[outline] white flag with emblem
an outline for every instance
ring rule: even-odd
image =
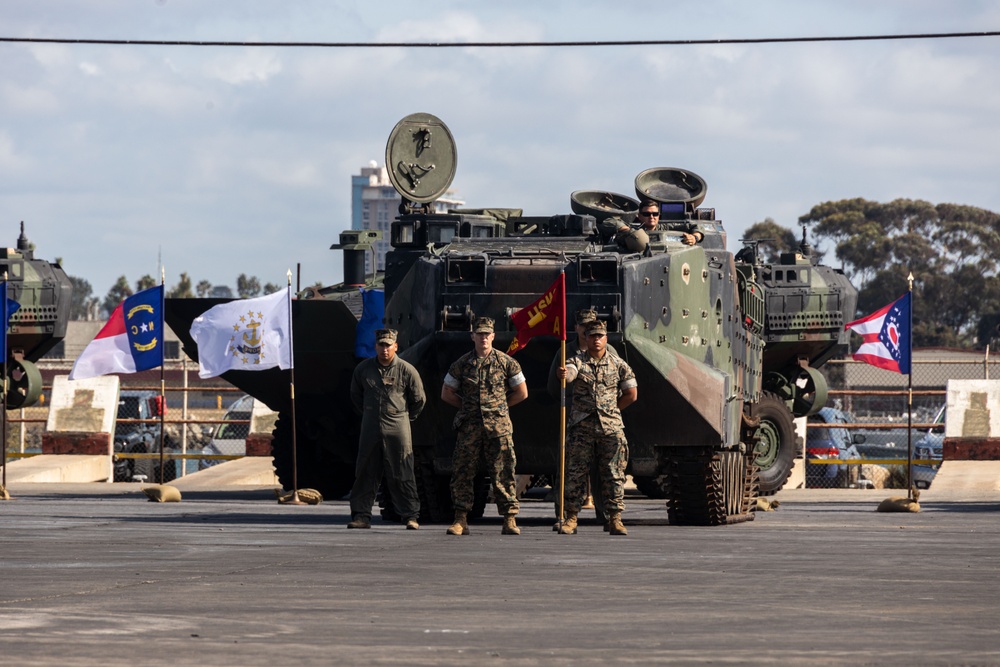
[[[194,320],[190,332],[198,347],[200,378],[211,378],[230,370],[256,371],[276,367],[287,370],[293,366],[291,346],[292,335],[290,322],[291,286],[285,289],[263,297],[238,300],[215,306]]]

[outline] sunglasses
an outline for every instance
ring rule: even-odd
[[[650,217],[648,216],[656,217],[660,216],[660,212],[658,211],[642,211],[637,214],[642,217]]]

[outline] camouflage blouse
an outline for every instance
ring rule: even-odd
[[[605,433],[609,433],[623,429],[620,411],[617,404],[620,392],[637,386],[634,372],[627,363],[620,357],[606,353],[600,360],[592,357],[584,350],[567,360],[568,382],[574,374],[572,410],[569,420],[571,426],[593,415],[597,416]]]
[[[465,354],[452,364],[444,380],[461,398],[462,404],[453,424],[456,429],[469,420],[481,420],[484,431],[494,436],[509,435],[513,431],[506,397],[509,390],[525,381],[519,363],[507,354],[494,349],[483,359],[478,358],[474,351]]]

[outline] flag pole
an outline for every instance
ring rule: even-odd
[[[565,460],[566,438],[566,377],[561,377],[560,402],[560,462],[559,485],[560,489],[559,502],[559,526],[561,529],[564,519],[565,485]],[[561,350],[560,355],[561,362],[560,367],[565,369],[566,361],[566,341],[563,339],[560,346]]]
[[[7,378],[8,324],[7,306],[8,298],[8,274],[4,270],[2,288],[3,296],[2,311],[4,331],[3,335],[2,390],[0,400],[2,404],[0,408],[3,412],[0,416],[0,428],[2,428],[2,437],[0,437],[0,447],[2,447],[2,480],[0,480],[0,500],[10,499],[6,488],[7,454],[8,441],[7,434],[7,404],[8,382]]]
[[[165,388],[165,378],[164,365],[165,361],[163,353],[165,341],[165,333],[162,326],[160,333],[161,338],[160,353],[161,357],[160,368],[160,389],[159,404],[158,408],[160,421],[159,438],[159,484],[163,486],[164,482],[165,455],[164,451],[165,437],[165,415],[166,411]],[[165,305],[165,268],[161,265],[161,297],[160,308],[161,326]]]
[[[565,464],[566,442],[566,379],[564,375],[560,381],[560,470],[559,521],[559,527],[561,531],[564,519],[565,497]],[[562,283],[562,304],[561,308],[562,324],[562,331],[560,349],[560,368],[566,368],[566,301],[565,278],[565,268],[560,273],[560,279]]]
[[[299,497],[297,474],[297,437],[294,380],[293,337],[291,303],[291,287],[292,273],[290,268],[287,272],[287,285],[286,289],[288,320],[288,336],[290,371],[291,424],[292,438],[292,480],[293,490],[292,497],[286,501],[282,501],[283,504],[298,505],[306,505]]]
[[[912,355],[913,309],[914,305],[912,295],[914,278],[911,271],[907,277],[910,300],[908,328],[909,343],[908,352],[910,356],[909,360],[907,410],[908,423],[907,432],[907,496],[908,500],[914,500],[913,485],[913,470],[912,415],[913,410]]]

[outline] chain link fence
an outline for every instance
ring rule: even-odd
[[[204,382],[197,376],[197,364],[188,361],[168,362],[164,369],[163,382],[166,410],[163,421],[164,481],[168,481],[225,460],[239,458],[243,453],[221,452],[216,445],[221,438],[227,441],[244,440],[249,432],[250,418],[249,409],[234,416],[227,409],[244,396],[241,391],[217,378]],[[160,369],[150,371],[120,376],[120,400],[113,441],[114,455],[113,459],[114,481],[159,481],[160,420],[149,400],[160,394]],[[51,402],[51,380],[55,375],[68,374],[71,364],[44,360],[38,365],[44,377],[44,389],[39,403],[31,407],[8,411],[6,424],[7,460],[14,461],[42,453],[42,436],[45,431]]]
[[[916,351],[912,371],[912,425],[907,425],[908,377],[848,359],[829,360],[821,370],[830,385],[827,407],[807,419],[804,455],[806,488],[906,488],[907,454],[913,448],[913,484],[919,488],[929,487],[941,461],[947,382],[951,379],[1000,379],[1000,360],[991,360],[988,354],[951,351]],[[243,440],[249,430],[249,414],[226,420],[227,408],[243,395],[239,390],[219,380],[201,381],[195,363],[169,362],[163,374],[167,407],[164,433],[166,466],[163,477],[172,479],[240,455],[212,447],[213,440],[223,431],[227,440]],[[138,474],[152,481],[157,481],[159,421],[122,406],[116,428],[115,481],[132,481]],[[52,375],[69,372],[69,366],[43,362],[40,366],[48,380],[39,405],[7,413],[7,457],[12,460],[41,453],[41,442],[49,410]],[[156,370],[121,377],[121,395],[141,396],[159,394],[161,374]]]
[[[912,419],[908,414],[908,377],[848,359],[830,360],[821,368],[830,388],[827,407],[807,419],[805,450],[805,487],[810,488],[906,488],[908,454],[912,447],[912,484],[918,488],[929,488],[940,465],[944,430],[946,389],[949,379],[1000,379],[1000,360],[990,360],[989,353],[940,350],[915,351],[912,367]]]

